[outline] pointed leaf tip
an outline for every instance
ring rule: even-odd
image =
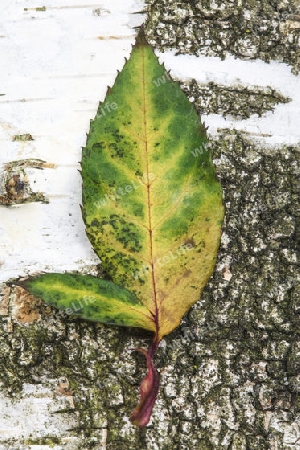
[[[143,25],[142,24],[137,35],[134,47],[144,46],[145,45],[149,45],[147,41]]]

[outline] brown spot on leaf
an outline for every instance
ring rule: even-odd
[[[195,242],[193,238],[188,238],[184,241],[184,245],[188,245],[190,247],[188,248],[196,247],[196,246]]]
[[[187,270],[179,277],[178,277],[175,284],[176,286],[179,285],[182,280],[182,279],[187,278],[188,278],[191,273],[192,273],[191,270]]]

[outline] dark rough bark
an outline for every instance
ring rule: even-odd
[[[162,51],[167,48],[176,48],[180,54],[189,54],[226,57],[229,53],[241,59],[254,59],[258,58],[267,61],[276,60],[291,64],[295,73],[299,73],[300,63],[299,37],[300,33],[300,9],[299,0],[213,0],[175,0],[171,2],[167,0],[148,0],[150,11],[148,23],[148,29],[152,36],[154,45]]]

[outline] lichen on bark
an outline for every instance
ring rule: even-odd
[[[300,6],[298,0],[289,1],[247,0],[216,0],[212,2],[210,0],[200,1],[189,0],[185,1],[177,0],[170,2],[166,0],[148,0],[149,15],[147,23],[147,31],[152,37],[152,43],[162,51],[168,48],[177,49],[178,53],[212,56],[218,56],[224,59],[229,54],[242,59],[254,59],[258,58],[268,62],[272,60],[282,61],[291,65],[295,74],[299,72],[300,64],[299,36],[300,30]]]

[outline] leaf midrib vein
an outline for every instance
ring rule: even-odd
[[[158,308],[156,291],[155,270],[154,262],[153,257],[153,238],[152,227],[151,204],[151,199],[149,179],[149,156],[148,147],[147,124],[147,117],[146,113],[147,111],[146,102],[146,98],[145,65],[145,52],[143,47],[142,56],[142,83],[143,105],[143,119],[145,139],[145,147],[144,145],[145,153],[146,166],[147,180],[147,189],[148,211],[148,223],[150,246],[150,251],[151,271],[153,290],[153,299],[155,307],[155,314],[156,334],[157,338],[159,330],[158,315]]]

